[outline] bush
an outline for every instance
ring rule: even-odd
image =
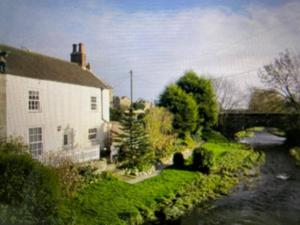
[[[144,118],[145,124],[146,133],[148,134],[149,141],[151,148],[153,148],[155,152],[155,159],[158,160],[168,157],[174,153],[174,150],[176,138],[176,134],[174,133],[172,125],[173,121],[173,115],[166,109],[162,107],[152,107],[147,113]]]
[[[198,148],[196,148],[193,152],[193,168],[207,174],[209,174],[211,168],[213,167],[214,163],[214,159],[213,154],[212,152],[200,147]]]
[[[181,168],[184,167],[184,158],[182,154],[183,153],[178,152],[174,154],[173,159],[173,166],[177,168]]]
[[[1,152],[8,153],[13,153],[11,152],[18,153],[24,153],[29,152],[27,147],[23,142],[21,138],[13,138],[11,137],[6,140],[0,141],[0,154]]]
[[[82,186],[83,180],[81,176],[80,175],[78,167],[74,164],[72,160],[68,159],[60,159],[59,165],[58,166],[53,168],[56,173],[57,174],[62,188],[62,192],[65,196],[69,197],[73,196],[76,192]]]
[[[32,159],[29,155],[25,154],[8,153],[0,152],[0,213],[1,219],[0,224],[57,224],[60,202],[61,192],[59,184],[59,179],[53,170],[44,166],[39,162]]]

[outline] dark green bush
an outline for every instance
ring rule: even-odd
[[[173,159],[173,166],[176,168],[180,168],[184,167],[184,158],[182,154],[183,153],[178,152],[174,154]]]
[[[214,159],[213,154],[212,152],[200,147],[198,148],[196,148],[193,152],[193,163],[192,165],[194,169],[200,171],[204,173],[209,174],[210,170],[214,164]]]
[[[53,170],[32,159],[30,155],[25,154],[7,153],[1,152],[0,157],[0,224],[37,224],[42,225],[51,224],[57,224],[59,216],[58,214],[59,210],[61,193],[58,178]]]

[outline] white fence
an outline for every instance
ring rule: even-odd
[[[56,165],[60,163],[58,162],[64,159],[69,159],[76,163],[86,162],[87,161],[96,160],[100,159],[100,146],[94,146],[96,147],[85,149],[73,149],[69,150],[53,151],[44,153],[43,155],[38,157],[37,159],[46,164],[52,164]]]

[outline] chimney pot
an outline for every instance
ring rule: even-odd
[[[71,56],[71,62],[76,63],[83,68],[86,68],[86,54],[84,46],[84,44],[82,43],[77,44],[79,45],[79,51],[77,51],[77,45],[75,44],[73,44],[73,51],[70,56]]]
[[[85,53],[84,43],[83,45],[83,43],[79,43],[79,52],[81,53]]]
[[[77,52],[77,44],[73,44],[72,47],[73,45],[73,53]]]

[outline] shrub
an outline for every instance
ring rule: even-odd
[[[59,164],[58,166],[53,168],[57,175],[61,184],[62,189],[62,193],[66,196],[71,197],[82,186],[83,180],[81,176],[80,175],[78,167],[74,164],[72,160],[68,159],[60,159]]]
[[[174,133],[172,125],[173,121],[173,115],[166,109],[162,107],[152,107],[147,113],[144,118],[145,124],[145,128],[148,135],[150,146],[154,149],[155,153],[155,159],[157,160],[168,157],[174,152],[174,148],[176,139],[176,134]]]
[[[174,154],[173,159],[173,166],[177,168],[181,168],[184,167],[184,158],[182,154],[183,153],[178,152]]]
[[[23,142],[21,138],[15,138],[11,137],[5,140],[1,140],[0,143],[0,154],[1,152],[8,153],[13,153],[11,152],[18,153],[24,153],[28,152],[28,148],[27,147]]]
[[[61,191],[58,178],[53,170],[32,159],[29,155],[25,154],[8,153],[0,152],[0,159],[0,208],[1,224],[56,224],[59,212]]]
[[[213,153],[210,151],[200,147],[198,148],[196,148],[193,152],[193,168],[207,174],[209,173],[214,164],[214,160]]]

